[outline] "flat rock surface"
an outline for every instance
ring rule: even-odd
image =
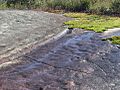
[[[101,35],[105,36],[102,38],[109,38],[113,36],[120,36],[120,28],[114,28],[112,29],[108,29],[107,31],[103,32],[103,34]]]
[[[12,54],[16,54],[18,51],[22,49],[38,42],[41,42],[61,32],[66,27],[63,27],[63,21],[64,23],[67,19],[67,18],[61,15],[56,14],[52,14],[45,12],[30,11],[6,10],[0,10],[0,58],[8,56]]]
[[[1,90],[120,90],[120,49],[115,45],[111,45],[109,42],[105,41],[101,41],[102,36],[101,35],[94,32],[80,30],[78,29],[71,34],[67,35],[60,39],[55,42],[52,42],[47,44],[43,46],[39,46],[35,49],[30,52],[31,53],[27,53],[15,61],[21,62],[10,66],[8,66],[5,69],[3,66],[0,72],[0,84]]]

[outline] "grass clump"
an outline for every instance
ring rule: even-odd
[[[120,27],[120,18],[118,17],[103,16],[98,15],[94,15],[83,13],[65,13],[64,15],[68,17],[76,18],[73,20],[65,22],[65,25],[69,25],[70,28],[80,28],[88,30],[91,30],[97,32],[102,32],[108,29],[116,27]]]
[[[119,44],[120,46],[120,36],[113,36],[113,37],[105,39],[103,39],[103,41],[107,41],[108,40],[112,42],[112,44]]]

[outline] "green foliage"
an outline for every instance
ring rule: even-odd
[[[110,28],[116,27],[120,27],[120,18],[116,17],[103,16],[97,15],[91,15],[83,13],[66,13],[65,16],[69,16],[70,17],[75,18],[75,20],[73,20],[65,22],[66,25],[69,25],[69,27],[74,28],[80,28],[88,30],[91,30],[97,32],[102,32]]]
[[[73,11],[77,12],[81,11],[94,13],[101,14],[107,14],[109,15],[113,13],[114,14],[120,14],[120,0],[4,0],[8,3],[4,3],[10,8],[19,8],[17,9],[26,8],[31,9],[35,8],[39,8],[44,10],[44,8],[47,8],[49,10],[62,10],[60,9],[67,11]],[[2,7],[4,7],[3,5]]]
[[[49,7],[55,9],[63,9],[69,11],[83,11],[88,10],[90,5],[89,0],[63,0],[65,1],[61,0],[51,0],[47,2],[48,6]]]
[[[45,7],[46,7],[54,9],[63,9],[67,11],[84,11],[89,10],[90,4],[90,0],[6,0],[7,3],[5,4],[9,7],[13,7],[16,8],[16,6],[22,6],[35,8],[38,7],[36,8],[40,7],[38,8]]]
[[[112,2],[111,0],[91,0],[90,12],[100,14],[109,14],[107,15],[111,14],[110,6]]]
[[[6,3],[0,3],[0,9],[6,9],[7,8]]]
[[[84,11],[89,10],[90,6],[90,1],[88,0],[82,0],[79,8],[81,10],[79,11]]]
[[[26,8],[30,9],[30,8],[34,7],[35,3],[35,0],[6,0],[6,5],[9,9],[9,7],[18,8]]]
[[[112,2],[111,8],[114,13],[119,13],[120,15],[120,0],[116,0]]]
[[[112,42],[114,44],[119,44],[120,46],[120,36],[113,36],[113,37],[105,39],[102,39],[103,41],[107,41],[108,40]]]

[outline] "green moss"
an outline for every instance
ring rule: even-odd
[[[91,30],[97,32],[102,32],[110,28],[119,27],[120,27],[120,18],[118,17],[103,16],[97,15],[92,15],[84,13],[65,13],[64,15],[68,17],[76,18],[74,20],[68,21],[63,24],[69,25],[69,27],[74,28],[80,28],[88,30]]]
[[[119,44],[120,46],[120,36],[113,36],[113,37],[105,39],[102,40],[104,41],[109,40],[110,41],[114,44]]]

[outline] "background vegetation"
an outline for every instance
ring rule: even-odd
[[[35,9],[39,8],[40,9],[49,10],[54,9],[61,10],[61,9],[65,11],[72,11],[83,12],[87,12],[101,14],[115,14],[120,15],[120,0],[0,0],[0,7],[1,9],[8,8],[26,9]]]

